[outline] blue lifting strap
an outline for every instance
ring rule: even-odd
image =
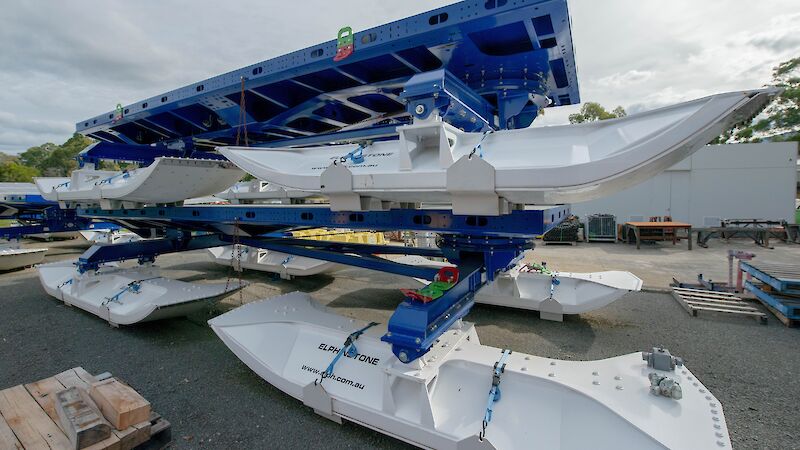
[[[360,144],[359,147],[340,158],[340,163],[345,163],[349,158],[353,164],[359,164],[363,163],[365,159],[363,155],[363,151],[366,147],[366,144]]]
[[[362,328],[351,333],[346,339],[343,346],[337,353],[333,360],[322,374],[319,383],[321,383],[324,378],[331,377],[333,374],[334,367],[341,357],[346,354],[347,356],[352,358],[359,354],[355,345],[355,341],[371,327],[378,325],[378,322],[370,322],[369,324]]]
[[[486,436],[486,428],[492,419],[494,403],[498,402],[501,398],[500,384],[502,375],[505,369],[506,363],[512,351],[504,349],[501,358],[495,363],[494,368],[492,384],[488,397],[486,410],[482,424],[482,429],[479,438],[482,439]]]
[[[549,299],[553,299],[556,286],[560,285],[560,281],[555,273],[554,272],[551,276],[550,295]]]

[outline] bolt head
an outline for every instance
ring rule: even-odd
[[[415,108],[415,113],[419,115],[421,115],[425,113],[425,106],[422,104],[418,104]]]
[[[398,356],[401,362],[406,363],[407,363],[409,359],[407,353],[403,351],[404,352],[400,352]]]

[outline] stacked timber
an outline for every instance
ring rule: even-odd
[[[108,375],[95,377],[79,367],[37,382],[13,387],[0,391],[0,449],[35,449],[44,448],[57,449],[130,450],[146,444],[147,448],[158,449],[166,447],[171,441],[170,423],[151,411],[149,403],[134,390],[119,380]]]

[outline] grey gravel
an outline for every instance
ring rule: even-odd
[[[126,380],[152,402],[154,408],[173,424],[174,448],[242,449],[265,448],[409,448],[406,444],[354,424],[337,425],[322,418],[260,379],[235,357],[204,323],[208,318],[239,303],[239,296],[232,296],[212,311],[187,318],[113,329],[103,321],[80,310],[64,306],[43,291],[32,268],[24,271],[0,274],[0,388],[42,379],[77,365],[93,373],[108,371]],[[630,294],[604,309],[557,323],[538,320],[537,314],[479,305],[467,319],[476,323],[482,343],[546,357],[585,360],[605,358],[662,345],[685,360],[687,366],[721,400],[735,448],[798,449],[797,400],[800,396],[800,374],[799,329],[788,329],[773,318],[766,327],[751,319],[715,315],[691,318],[667,294],[642,292]],[[348,269],[334,277],[322,276],[287,282],[249,271],[244,277],[254,283],[243,294],[244,301],[295,290],[311,292],[316,299],[351,317],[386,322],[402,297],[397,289],[414,285],[409,279],[363,270]],[[208,261],[202,252],[161,257],[158,263],[169,270],[169,275],[191,279],[226,280],[226,270]],[[48,260],[74,257],[83,250],[79,245],[57,243]]]

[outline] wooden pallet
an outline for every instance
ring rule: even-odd
[[[696,317],[699,311],[707,311],[732,314],[751,317],[757,320],[762,324],[767,324],[767,316],[756,308],[745,302],[738,296],[728,293],[704,290],[673,287],[672,294],[676,300],[691,316]]]
[[[72,387],[88,389],[90,384],[100,380],[79,367],[37,382],[16,386],[0,391],[0,449],[72,449],[71,443],[61,428],[60,422],[55,409],[55,394],[60,391]],[[111,438],[87,448],[93,450],[121,450],[142,449],[153,450],[166,448],[171,442],[171,425],[159,415],[153,412],[149,421],[138,424],[122,431],[113,430]]]

